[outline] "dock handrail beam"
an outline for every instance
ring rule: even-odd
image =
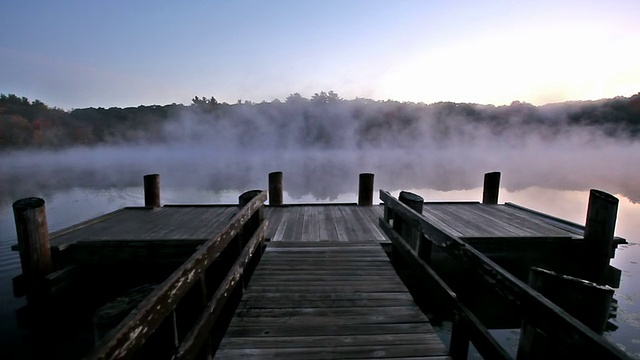
[[[424,244],[437,246],[448,254],[462,263],[479,271],[485,281],[489,282],[502,295],[520,308],[523,318],[533,326],[557,339],[564,339],[563,345],[573,355],[580,355],[604,359],[629,359],[628,355],[521,281],[461,239],[440,229],[429,222],[425,216],[416,212],[384,190],[380,190],[380,198],[384,205],[384,216],[379,222],[381,228],[392,241],[395,251],[434,289],[444,294],[449,301],[456,318],[453,326],[450,352],[454,359],[466,359],[469,342],[473,343],[484,358],[511,358],[473,314],[460,302],[455,294],[420,255],[425,253]],[[416,229],[420,234],[421,240],[414,246],[395,230],[406,226]],[[397,226],[400,221],[403,226]]]
[[[97,345],[86,359],[103,359],[130,358],[145,345],[146,341],[167,321],[174,323],[169,332],[174,344],[168,345],[171,354],[163,354],[176,359],[186,359],[195,358],[208,340],[209,334],[220,314],[223,306],[235,290],[242,291],[245,268],[261,253],[268,221],[262,217],[262,210],[268,195],[263,191],[253,191],[249,195],[252,199],[242,206],[249,192],[240,196],[241,207],[222,231],[202,245],[195,253],[152,292],[114,329]],[[185,331],[177,331],[176,309],[187,293],[197,285],[201,287],[201,310]],[[206,288],[205,274],[209,274],[208,269],[217,261],[224,261],[230,263],[224,279],[209,293]],[[232,254],[232,258],[223,258],[225,254]]]

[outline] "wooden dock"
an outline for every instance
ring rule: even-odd
[[[256,358],[297,359],[435,358],[440,359],[448,358],[448,351],[395,272],[381,246],[374,241],[324,242],[291,242],[270,242],[253,276],[215,357],[222,359]]]
[[[586,227],[510,204],[497,204],[497,185],[485,187],[483,202],[426,202],[416,194],[401,192],[397,199],[381,189],[381,205],[372,205],[373,174],[360,177],[369,183],[361,187],[358,204],[282,205],[282,173],[269,186],[271,205],[265,206],[266,192],[256,190],[241,194],[238,205],[160,205],[157,175],[145,177],[145,206],[125,208],[48,235],[42,199],[29,198],[14,203],[23,274],[14,279],[15,296],[27,296],[31,324],[47,334],[40,349],[50,358],[78,358],[89,353],[87,359],[142,358],[190,359],[197,358],[293,358],[297,359],[372,358],[466,359],[471,342],[484,358],[513,359],[489,332],[491,319],[506,311],[519,316],[517,326],[525,321],[518,358],[585,355],[616,359],[626,356],[598,334],[606,320],[612,291],[601,284],[615,285],[620,274],[607,263],[622,240],[613,236],[611,210],[601,211],[612,203],[611,195],[596,193],[598,212],[590,210]],[[444,345],[414,299],[394,267],[412,270],[412,288],[447,313],[455,314],[450,347]],[[565,308],[577,300],[548,291],[549,279],[559,279],[575,294],[587,292],[602,300],[597,320]],[[483,306],[477,289],[488,289],[507,306],[490,311],[489,318],[478,314]],[[51,353],[48,346],[63,346],[62,329],[95,335],[95,339],[72,337],[68,345],[73,351]],[[532,265],[544,281],[528,286],[527,281]],[[536,335],[539,328],[554,339]],[[87,328],[87,318],[93,317],[93,329]],[[534,353],[543,343],[547,353]],[[570,261],[563,255],[577,253]]]

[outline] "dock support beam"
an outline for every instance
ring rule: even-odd
[[[498,200],[500,183],[501,172],[491,172],[485,174],[484,177],[483,195],[482,204],[497,204]]]
[[[45,206],[45,200],[33,197],[19,200],[13,203],[13,208],[22,270],[24,278],[26,281],[26,293],[29,306],[35,305],[37,307],[42,305],[47,296],[44,286],[44,280],[46,276],[52,272],[52,263],[49,242],[49,237]]]
[[[283,205],[283,173],[279,171],[277,172],[273,172],[269,173],[268,180],[268,193],[269,205]]]
[[[369,206],[373,205],[374,180],[374,173],[360,173],[359,176],[358,201],[358,206]]]
[[[584,236],[585,248],[588,259],[587,263],[589,267],[588,272],[587,279],[599,284],[605,284],[610,260],[612,253],[614,233],[619,199],[611,195],[602,191],[591,189],[588,206],[587,213]]]
[[[145,207],[160,207],[160,191],[159,174],[150,174],[144,176],[144,187]]]
[[[602,335],[605,329],[609,315],[614,289],[607,286],[602,286],[577,278],[560,274],[533,266],[530,272],[528,284],[535,290],[574,317],[595,332]],[[525,321],[522,326],[517,355],[517,359],[547,359],[558,353],[553,344],[554,340]]]
[[[431,242],[424,238],[421,231],[413,227],[407,226],[401,222],[401,219],[398,218],[394,219],[394,228],[416,252],[421,259],[426,262],[430,262],[431,252]],[[398,200],[419,214],[422,214],[424,205],[424,200],[420,195],[405,191],[401,191],[398,197]],[[396,228],[396,219],[399,220]]]

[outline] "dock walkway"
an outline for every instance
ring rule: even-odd
[[[395,272],[381,245],[374,241],[335,242],[272,242],[268,246],[253,276],[215,357],[221,359],[254,358],[301,359],[352,358],[417,358],[448,359],[448,351]]]

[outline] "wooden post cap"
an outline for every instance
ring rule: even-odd
[[[16,211],[26,211],[26,210],[39,208],[45,205],[45,200],[41,198],[35,197],[28,197],[30,198],[25,198],[18,200],[13,203],[13,209]]]
[[[262,190],[252,190],[245,192],[239,196],[239,203],[240,207],[244,207],[247,204],[254,198],[262,192]]]

